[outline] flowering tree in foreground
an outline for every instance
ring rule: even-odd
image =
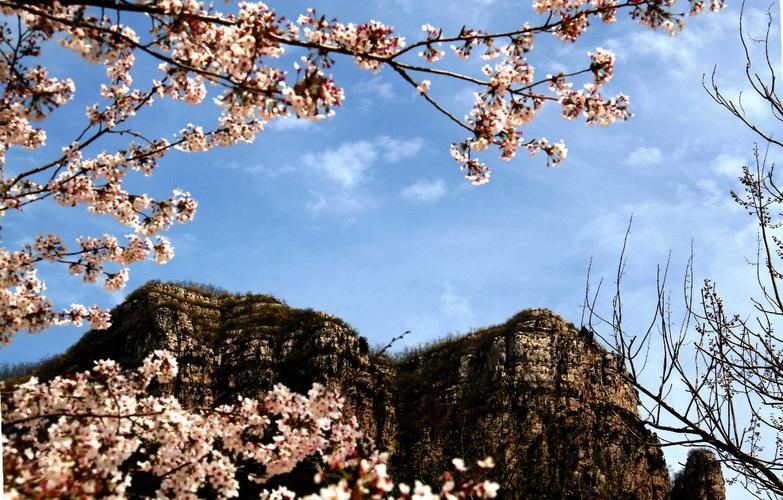
[[[33,377],[3,399],[3,455],[6,498],[31,497],[42,498],[107,496],[122,499],[139,476],[152,484],[155,497],[196,498],[201,494],[225,499],[239,495],[239,473],[262,485],[272,477],[292,471],[301,461],[315,454],[321,457],[321,469],[314,481],[325,484],[313,498],[385,498],[392,495],[398,498],[490,498],[496,495],[497,483],[456,478],[467,470],[462,460],[454,459],[455,475],[449,472],[439,493],[418,482],[412,487],[393,483],[386,472],[386,455],[371,450],[362,440],[355,419],[342,419],[342,400],[316,383],[305,398],[278,385],[261,400],[240,398],[236,404],[204,409],[182,409],[175,398],[147,394],[151,382],[167,383],[177,375],[177,361],[164,351],[156,351],[135,371],[123,373],[114,361],[97,361],[95,370],[40,383]],[[262,493],[262,498],[294,498],[294,493],[283,486]],[[482,468],[492,467],[491,458],[477,463]]]
[[[477,155],[494,145],[503,160],[510,160],[523,145],[532,155],[543,152],[554,166],[567,156],[564,143],[525,136],[522,129],[548,101],[561,107],[563,119],[585,118],[587,124],[605,125],[630,117],[627,96],[603,97],[600,88],[612,78],[614,54],[600,48],[588,53],[586,67],[562,74],[537,76],[527,57],[538,35],[551,34],[565,42],[574,42],[595,22],[613,23],[622,10],[643,25],[675,33],[684,27],[683,16],[723,8],[723,0],[691,0],[678,12],[675,0],[534,0],[533,9],[544,17],[539,24],[524,23],[517,29],[496,34],[465,27],[453,35],[425,23],[422,38],[409,44],[390,27],[380,23],[344,24],[310,10],[295,20],[284,19],[264,3],[241,3],[229,14],[195,0],[134,1],[106,0],[29,2],[0,0],[0,92],[0,213],[5,214],[48,199],[65,206],[83,205],[91,213],[111,216],[133,232],[122,241],[113,235],[84,236],[68,247],[57,234],[42,234],[18,249],[0,248],[0,339],[7,343],[20,330],[36,332],[56,324],[89,322],[94,329],[108,326],[107,312],[78,305],[58,311],[43,294],[44,286],[35,271],[41,261],[63,264],[71,274],[91,283],[101,280],[108,291],[122,288],[128,280],[128,265],[148,258],[163,264],[173,256],[173,249],[161,233],[173,224],[191,221],[198,203],[186,192],[176,191],[166,200],[127,191],[123,182],[130,171],[151,175],[163,157],[173,150],[196,152],[253,140],[266,124],[286,115],[315,121],[332,115],[344,100],[343,91],[327,72],[340,56],[352,57],[358,66],[376,73],[385,66],[403,78],[423,99],[469,136],[451,145],[451,154],[470,181],[479,184],[487,181],[491,170]],[[75,96],[75,80],[54,78],[39,58],[53,39],[91,63],[105,65],[107,79],[100,87],[101,101],[85,108],[82,127],[48,159],[33,167],[6,162],[6,152],[15,146],[34,151],[46,143],[46,130],[38,125]],[[197,105],[203,104],[212,86],[219,116],[214,124],[186,124],[170,136],[151,137],[134,117],[161,98]],[[437,101],[437,88],[428,78],[454,79],[475,88],[475,102],[462,119]],[[437,66],[447,45],[458,58],[471,59],[475,54],[488,61],[479,74],[461,73]],[[159,77],[136,83],[130,74],[138,58],[157,66]],[[298,60],[285,60],[288,51],[303,55]],[[578,78],[589,75],[587,83],[575,89]]]
[[[0,215],[49,199],[68,207],[80,205],[95,215],[108,215],[132,231],[123,241],[112,235],[87,236],[68,247],[58,234],[42,233],[17,249],[0,248],[0,340],[7,344],[18,331],[36,332],[57,324],[89,322],[94,329],[108,327],[108,312],[79,305],[55,311],[35,270],[44,261],[66,265],[68,272],[91,284],[101,279],[108,290],[121,290],[129,278],[127,265],[147,259],[164,264],[174,252],[162,233],[173,224],[191,221],[198,203],[184,190],[164,199],[127,191],[123,182],[132,170],[149,176],[170,151],[195,152],[252,141],[268,122],[289,116],[316,121],[332,115],[344,100],[343,91],[327,72],[340,56],[351,57],[359,67],[376,73],[386,66],[468,137],[453,142],[449,151],[468,180],[478,185],[489,180],[490,168],[477,156],[494,146],[502,160],[512,159],[521,146],[531,154],[545,153],[549,165],[558,165],[566,156],[565,144],[523,134],[523,129],[547,102],[560,106],[563,119],[585,118],[587,124],[607,125],[630,116],[627,96],[604,97],[600,90],[613,76],[614,54],[599,48],[589,52],[585,67],[566,73],[538,76],[527,58],[538,35],[551,34],[565,42],[575,42],[593,22],[613,23],[622,10],[643,25],[675,33],[684,27],[683,16],[723,8],[723,0],[689,0],[680,12],[674,0],[534,0],[533,7],[543,21],[496,34],[466,27],[454,34],[424,23],[422,39],[409,43],[383,23],[345,24],[310,10],[290,21],[263,3],[242,3],[229,14],[195,0],[71,0],[31,2],[0,0]],[[30,379],[3,398],[4,475],[8,496],[122,496],[136,476],[153,477],[159,495],[193,496],[207,492],[224,497],[237,495],[237,475],[246,472],[262,483],[315,453],[323,459],[322,498],[351,498],[366,496],[432,497],[430,487],[395,485],[387,478],[384,454],[362,454],[355,423],[341,419],[339,398],[316,386],[306,399],[278,386],[261,401],[246,399],[215,409],[183,409],[174,398],[147,395],[153,377],[163,384],[175,374],[175,362],[164,353],[157,353],[137,371],[125,375],[111,360],[98,363],[94,371],[43,383]],[[106,80],[100,87],[101,101],[85,108],[80,129],[47,159],[32,167],[16,163],[7,153],[13,146],[35,151],[47,143],[42,123],[75,97],[76,82],[52,76],[40,58],[53,41],[106,69]],[[185,124],[167,136],[151,136],[136,117],[157,100],[168,99],[198,106],[205,101],[210,86],[220,114],[214,124]],[[436,78],[457,80],[475,89],[475,102],[462,119],[438,101]],[[440,492],[444,497],[495,496],[496,484],[457,479],[449,473]],[[446,45],[462,60],[478,56],[487,61],[480,72],[459,72],[439,66]],[[138,84],[131,76],[138,58],[158,67],[158,77]],[[272,498],[291,498],[286,489],[266,493]],[[455,459],[456,473],[464,472],[464,463]]]

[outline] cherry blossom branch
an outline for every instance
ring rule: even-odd
[[[149,237],[192,219],[197,203],[185,192],[177,191],[167,200],[154,200],[144,194],[129,194],[122,185],[127,171],[138,170],[148,176],[171,149],[194,152],[251,141],[269,122],[288,115],[316,121],[333,115],[344,99],[343,91],[327,72],[337,55],[351,57],[360,68],[378,72],[385,64],[420,93],[428,104],[468,133],[468,137],[451,145],[450,152],[469,181],[479,184],[489,181],[490,169],[480,158],[491,145],[498,149],[501,160],[511,160],[521,146],[531,154],[545,153],[547,165],[555,166],[567,157],[565,143],[525,137],[522,129],[535,118],[544,103],[557,101],[564,119],[583,117],[588,125],[607,125],[631,117],[626,95],[605,98],[598,90],[613,77],[614,55],[600,48],[589,54],[590,67],[567,74],[535,79],[535,68],[526,60],[538,34],[549,33],[570,43],[586,32],[591,18],[613,23],[619,11],[626,10],[639,23],[674,33],[682,28],[681,14],[674,11],[670,0],[534,0],[533,9],[544,17],[542,24],[494,34],[465,27],[455,36],[443,36],[442,30],[424,24],[424,38],[408,45],[392,28],[378,22],[346,24],[320,16],[312,9],[290,22],[262,3],[241,3],[233,14],[223,14],[196,1],[133,2],[100,0],[48,2],[0,1],[0,8],[5,16],[0,37],[0,65],[7,75],[0,85],[0,170],[10,147],[39,148],[46,142],[46,131],[33,125],[74,98],[75,82],[50,77],[45,66],[23,66],[27,60],[36,60],[46,42],[55,39],[85,60],[105,64],[109,82],[100,89],[109,106],[87,108],[88,126],[52,161],[0,179],[0,213],[51,198],[65,206],[84,205],[93,213],[110,215],[135,233],[124,248],[109,236],[83,240],[90,248],[107,247],[112,250],[85,251],[77,261],[50,255],[46,260],[67,265],[70,271],[91,283],[106,274],[105,288],[116,291],[127,281],[127,266],[115,273],[102,270],[106,261],[124,265],[147,258],[163,263],[174,254],[165,238],[152,242]],[[20,329],[37,331],[70,318],[77,322],[89,317],[98,325],[108,325],[108,317],[79,306],[57,313],[42,293],[44,286],[35,274],[36,252],[0,250],[0,313],[1,338],[6,342]],[[208,95],[206,83],[219,89],[215,100],[221,112],[214,127],[189,124],[171,136],[153,139],[134,127],[118,126],[158,98],[168,98],[199,106]],[[476,100],[463,120],[432,97],[429,80],[416,81],[411,73],[436,75],[476,87]],[[438,46],[453,42],[452,51],[460,58],[469,59],[475,51],[496,64],[482,67],[484,77],[438,68],[435,63],[446,54]],[[133,90],[131,73],[137,54],[158,63],[161,80],[152,82],[147,91]],[[115,134],[137,139],[119,152],[102,151],[89,158],[87,152]],[[302,48],[305,54],[292,73],[270,64],[291,48]],[[123,14],[148,17],[149,29],[141,35],[122,22]],[[592,81],[575,90],[572,79],[592,73]],[[690,14],[698,14],[707,5],[701,0],[690,0]],[[416,49],[426,65],[404,60]],[[710,9],[720,10],[723,0],[711,0]],[[9,28],[12,18],[18,29]]]
[[[177,361],[166,351],[154,351],[135,372],[122,371],[114,361],[97,361],[94,370],[57,378],[42,384],[33,378],[2,394],[3,430],[4,494],[12,496],[67,497],[110,493],[121,499],[134,495],[134,480],[143,475],[145,485],[156,489],[155,496],[194,496],[207,486],[221,499],[240,495],[239,477],[246,470],[264,470],[263,475],[249,478],[262,485],[289,472],[308,457],[318,458],[323,467],[315,479],[322,484],[319,493],[306,498],[334,498],[337,494],[349,492],[351,498],[379,496],[404,499],[425,494],[432,498],[457,499],[496,497],[498,484],[465,473],[469,470],[461,459],[453,459],[454,470],[444,473],[445,482],[436,495],[430,487],[417,482],[413,487],[392,481],[387,472],[388,454],[376,452],[358,430],[356,420],[342,415],[343,400],[316,383],[306,396],[295,394],[278,384],[260,400],[239,397],[236,404],[204,409],[185,409],[171,396],[149,396],[148,387],[156,379],[164,388],[177,377]],[[287,487],[261,493],[272,498],[296,498]],[[479,473],[494,466],[490,458],[477,462]]]
[[[473,129],[443,107],[437,102],[425,91],[420,93],[425,100],[452,121],[461,127],[473,133]],[[419,90],[420,86],[400,65],[392,65],[392,68],[407,82],[415,88]]]

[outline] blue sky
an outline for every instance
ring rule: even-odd
[[[650,31],[621,17],[617,25],[599,26],[571,46],[540,36],[531,60],[540,75],[585,66],[587,52],[601,45],[618,53],[615,75],[605,92],[629,94],[635,118],[603,129],[561,120],[553,106],[526,129],[527,135],[567,140],[569,158],[556,169],[522,152],[508,164],[487,156],[495,167],[491,183],[476,188],[465,181],[448,154],[449,143],[462,139],[464,133],[430,108],[412,88],[387,70],[375,75],[358,69],[349,58],[338,59],[334,78],[346,89],[346,102],[333,118],[317,123],[288,120],[272,125],[251,144],[199,154],[170,154],[151,178],[134,178],[131,185],[159,196],[182,187],[201,202],[194,221],[168,232],[177,254],[169,265],[143,264],[132,267],[128,292],[150,279],[199,281],[239,292],[271,293],[297,307],[309,307],[337,314],[377,345],[406,330],[414,332],[402,343],[413,344],[503,321],[522,308],[547,307],[578,324],[588,262],[593,258],[593,276],[612,279],[628,217],[634,216],[624,293],[629,322],[641,325],[654,309],[655,271],[671,255],[675,290],[693,242],[697,283],[708,276],[716,280],[729,301],[743,311],[754,282],[744,259],[755,256],[755,226],[728,198],[743,163],[750,161],[754,136],[709,98],[702,87],[702,75],[717,66],[717,78],[730,97],[745,89],[744,66],[738,35],[738,6],[733,1],[725,13],[688,19],[688,28],[678,37]],[[377,0],[359,1],[286,2],[282,12],[294,16],[310,5],[345,22],[376,19],[394,26],[410,40],[419,39],[424,21],[454,33],[464,24],[492,32],[514,27],[535,18],[527,4],[508,0],[454,1]],[[84,210],[42,205],[4,218],[4,244],[11,246],[41,231],[55,231],[70,237],[107,232],[125,234],[113,222],[84,214]],[[75,77],[81,96],[46,124],[50,146],[61,147],[84,104],[94,103],[94,83],[103,70],[64,55],[49,58],[59,75]],[[65,350],[84,330],[62,328],[31,336],[19,334],[11,345],[0,349],[0,363],[33,360]],[[122,301],[125,293],[110,294],[53,269],[43,269],[51,297],[62,307],[75,302],[109,307]],[[145,115],[145,126],[164,132],[176,130],[188,122],[207,123],[215,110],[166,105]],[[469,110],[473,89],[432,78],[432,94],[460,116]],[[746,19],[752,34],[761,36],[767,4],[753,2]],[[773,130],[761,102],[747,99],[748,112]],[[13,158],[23,164],[35,162],[39,153],[18,152]]]

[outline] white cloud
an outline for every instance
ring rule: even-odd
[[[367,95],[374,98],[380,98],[386,100],[391,100],[397,98],[397,96],[393,84],[378,77],[368,80],[363,81],[357,84],[354,90],[357,94]]]
[[[653,147],[639,147],[632,151],[625,161],[625,164],[633,166],[647,166],[660,163],[662,159],[662,154],[659,148]]]
[[[373,169],[378,162],[389,163],[399,162],[416,156],[423,147],[424,141],[420,138],[400,139],[382,136],[371,140],[346,142],[320,152],[305,154],[300,158],[300,165],[318,174],[316,181],[318,185],[311,193],[311,198],[306,204],[307,208],[314,212],[330,211],[345,212],[354,212],[360,209],[379,205],[377,198],[362,187],[371,176]]]
[[[727,193],[728,189],[721,183],[709,178],[698,178],[686,184],[676,184],[672,186],[674,195],[665,199],[653,198],[604,210],[586,222],[577,235],[583,247],[598,252],[613,254],[619,250],[632,213],[633,219],[630,253],[635,265],[654,268],[656,259],[660,264],[670,250],[679,251],[681,257],[692,241],[697,248],[709,248],[709,253],[699,256],[700,273],[707,268],[721,270],[710,274],[721,274],[723,270],[710,264],[722,259],[746,255],[746,250],[754,247],[755,238],[744,239],[742,244],[736,234],[738,225],[746,225],[746,217]]]
[[[698,196],[707,202],[718,203],[728,198],[727,194],[719,185],[715,180],[706,178],[704,179],[700,179],[695,182],[695,186],[698,190]]]
[[[772,112],[769,103],[760,96],[743,82],[742,83],[746,88],[731,87],[725,89],[720,87],[720,93],[734,104],[739,112],[744,115],[749,122],[762,127],[767,124],[764,122],[775,123],[771,120]]]
[[[401,196],[408,199],[425,202],[434,202],[443,198],[447,193],[447,189],[445,183],[442,179],[437,179],[432,181],[420,180],[413,184],[408,186],[401,191]]]
[[[400,139],[380,135],[377,139],[343,143],[334,148],[327,149],[321,152],[305,154],[301,158],[300,163],[307,168],[322,172],[330,180],[344,190],[352,190],[362,183],[373,166],[379,160],[388,163],[394,163],[414,157],[423,149],[424,140],[419,137]],[[275,177],[295,171],[296,167],[290,164],[278,165],[268,165],[261,163],[253,163],[241,164],[233,161],[228,167],[240,169],[248,174]],[[296,123],[311,123],[310,121],[287,118],[275,123],[289,123],[278,130],[286,130],[300,128]]]
[[[606,46],[616,52],[621,61],[634,59],[638,56],[653,56],[664,62],[670,74],[675,77],[682,77],[691,75],[695,68],[705,71],[711,69],[713,62],[705,61],[701,55],[705,48],[717,43],[723,43],[726,38],[726,33],[737,33],[737,20],[734,16],[726,15],[714,15],[712,16],[703,16],[698,23],[692,23],[675,36],[671,36],[662,30],[634,30],[620,39],[611,39],[606,42]]]
[[[307,167],[321,171],[330,179],[345,189],[351,189],[357,186],[363,179],[366,172],[378,157],[376,149],[372,143],[364,141],[344,143],[334,149],[329,149],[320,153],[303,155],[302,162]]]
[[[416,156],[424,146],[423,138],[417,137],[411,139],[399,140],[385,136],[377,138],[376,143],[382,151],[383,159],[388,162],[395,162]]]
[[[243,173],[254,176],[261,176],[269,178],[276,178],[296,171],[297,165],[289,163],[279,164],[273,164],[257,162],[257,157],[247,157],[242,160],[233,160],[226,162],[224,166],[230,169],[242,171]]]
[[[746,8],[744,12],[743,27],[746,33],[751,37],[755,39],[763,39],[768,28],[769,16],[768,10],[764,8]],[[778,27],[774,20],[769,27],[770,31],[769,35],[770,39],[774,41],[777,37]]]
[[[333,149],[328,149],[322,152],[307,154],[302,157],[302,162],[306,167],[320,171],[344,190],[350,190],[355,188],[364,181],[369,171],[377,160],[381,159],[386,162],[396,162],[413,157],[421,150],[424,144],[424,140],[418,137],[410,139],[395,139],[387,136],[383,136],[371,141],[346,142]]]
[[[465,296],[458,294],[454,289],[450,283],[444,283],[444,289],[441,295],[441,310],[446,315],[457,320],[461,326],[466,326],[471,324],[474,316],[468,300]]]
[[[308,129],[316,122],[312,120],[303,119],[293,116],[290,116],[275,120],[270,124],[270,128],[277,131],[298,130],[303,130]]]
[[[422,2],[418,0],[379,0],[378,5],[383,8],[391,9],[408,13],[415,11],[420,14],[423,10],[426,14],[424,18],[430,19],[432,15],[451,17],[461,20],[467,19],[471,19],[473,23],[482,24],[476,18],[478,14],[486,14],[485,10],[480,10],[485,7],[494,4],[496,0],[462,0],[458,1],[452,0],[446,1],[442,0],[427,2]]]
[[[249,163],[242,165],[236,164],[230,168],[239,168],[245,173],[251,175],[257,175],[271,178],[275,178],[295,171],[296,167],[292,164],[272,165],[261,163]]]
[[[358,97],[358,107],[361,111],[369,114],[373,114],[379,102],[384,101],[389,102],[393,101],[398,102],[402,100],[410,100],[415,97],[415,93],[411,93],[408,89],[401,94],[396,91],[393,83],[379,76],[377,76],[371,79],[362,81],[346,90],[352,96]]]
[[[346,194],[334,196],[329,193],[324,193],[316,191],[310,191],[311,198],[306,204],[307,209],[315,213],[327,211],[342,213],[348,213],[355,212],[362,208],[373,204],[372,200],[363,199],[350,194]]]
[[[690,72],[685,69],[692,67],[695,63],[695,49],[701,43],[690,44],[681,39],[685,36],[672,37],[661,31],[644,30],[631,32],[624,41],[618,43],[626,48],[626,51],[616,50],[621,58],[633,51],[634,55],[653,56],[663,60],[671,61],[669,69],[673,74],[685,74]]]
[[[740,156],[722,153],[713,161],[713,170],[717,173],[732,178],[738,178],[741,174],[743,166],[747,164],[746,160]]]

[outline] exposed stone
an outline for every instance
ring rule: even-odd
[[[523,311],[504,324],[472,333],[426,350],[400,363],[398,375],[398,406],[400,447],[398,469],[405,470],[404,463],[416,464],[408,472],[432,481],[453,455],[473,460],[492,454],[498,464],[492,475],[513,498],[666,498],[669,488],[666,465],[659,448],[639,444],[655,440],[638,420],[636,395],[619,376],[615,359],[574,328],[548,310]]]
[[[386,449],[395,450],[395,412],[392,395],[387,388],[387,368],[370,363],[366,340],[358,336],[349,325],[332,315],[315,311],[290,308],[272,296],[215,294],[164,283],[151,283],[132,293],[125,302],[112,311],[112,327],[106,331],[90,331],[55,363],[49,363],[42,378],[67,371],[89,369],[96,359],[112,358],[126,366],[135,366],[156,348],[171,351],[178,358],[179,372],[175,380],[162,389],[173,392],[185,406],[209,406],[235,400],[237,394],[256,398],[280,382],[298,392],[307,392],[314,382],[319,382],[340,392],[345,399],[347,412],[357,417],[365,433]]]
[[[367,434],[392,455],[393,472],[400,480],[422,479],[434,483],[457,455],[470,462],[492,454],[498,464],[489,477],[500,482],[505,498],[602,498],[661,499],[669,497],[668,471],[656,439],[639,421],[636,394],[620,374],[617,360],[580,331],[545,309],[522,311],[504,324],[443,341],[396,358],[370,355],[365,340],[343,321],[327,313],[290,308],[270,295],[240,296],[163,283],[151,283],[136,291],[113,311],[113,326],[106,332],[89,332],[56,362],[48,363],[42,376],[89,368],[96,359],[111,358],[132,367],[155,349],[170,349],[179,360],[180,372],[174,383],[160,389],[173,392],[186,405],[213,405],[232,400],[238,395],[256,396],[279,382],[304,393],[315,381],[339,390],[346,400],[346,412],[356,416]]]
[[[725,500],[725,487],[720,465],[713,452],[705,449],[694,449],[689,452],[684,469],[675,475],[674,484],[671,494],[671,500]]]

